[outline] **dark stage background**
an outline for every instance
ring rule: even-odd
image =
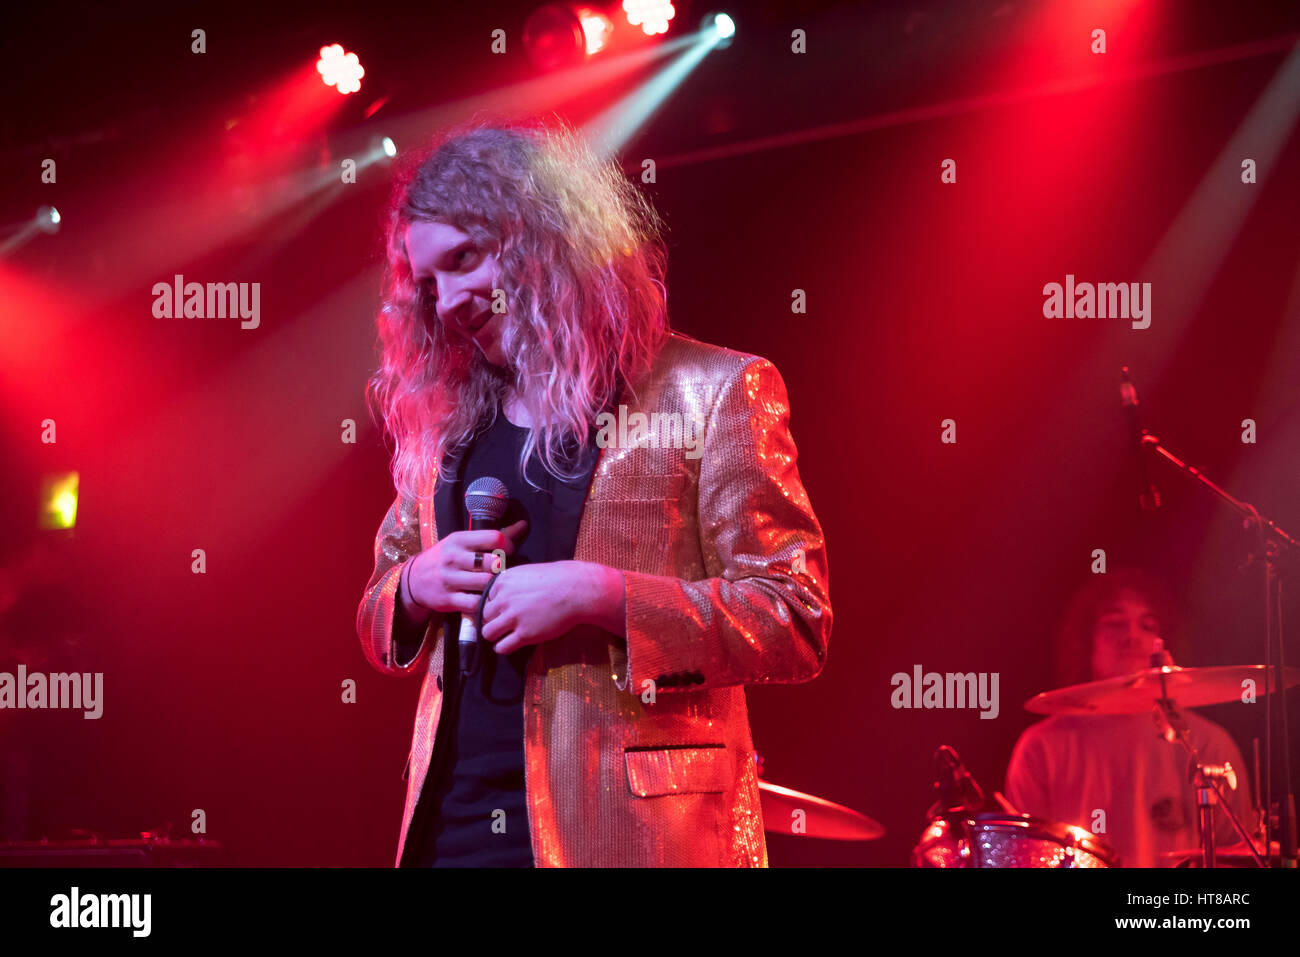
[[[828,667],[813,684],[750,689],[751,721],[767,779],[859,808],[889,829],[875,844],[838,845],[770,837],[772,865],[903,865],[924,824],[935,747],[954,745],[989,792],[999,787],[1015,738],[1032,720],[1020,703],[1053,684],[1052,629],[1099,547],[1111,565],[1144,563],[1169,581],[1188,618],[1184,665],[1262,662],[1262,587],[1257,571],[1239,571],[1250,542],[1230,512],[1171,470],[1156,472],[1166,508],[1143,516],[1117,389],[1120,365],[1134,369],[1146,424],[1180,454],[1293,532],[1300,530],[1300,236],[1299,7],[1289,3],[1164,2],[732,4],[737,43],[703,58],[620,152],[630,176],[655,158],[658,181],[644,187],[669,225],[671,321],[682,332],[774,360],[789,386],[801,473],[828,538],[834,623]],[[25,221],[41,203],[59,207],[64,225],[0,257],[0,516],[4,671],[21,661],[106,673],[103,719],[53,712],[1,712],[7,838],[63,837],[74,827],[123,838],[167,825],[186,837],[196,807],[233,864],[388,865],[395,849],[418,680],[385,679],[365,665],[353,628],[377,526],[393,497],[384,448],[364,405],[382,263],[379,239],[390,166],[365,164],[355,184],[303,190],[302,177],[391,135],[402,150],[475,109],[553,111],[579,124],[652,78],[665,59],[597,83],[591,74],[539,81],[517,41],[530,3],[414,11],[319,3],[282,6],[171,4],[26,10],[2,42],[27,79],[7,87],[1,115],[4,223]],[[261,282],[261,324],[153,318],[151,286],[178,273],[198,281]],[[890,675],[923,669],[1000,673],[1000,712],[893,710]],[[1044,283],[1151,281],[1153,322],[1043,318]],[[358,51],[368,72],[359,95],[294,99],[322,43]],[[35,527],[41,476],[64,468],[81,473],[75,534]],[[1261,709],[1240,705],[1209,709],[1249,755]],[[1288,598],[1289,662],[1300,662],[1300,608]],[[510,53],[490,54],[492,29],[506,30]],[[193,28],[207,30],[208,53],[189,52]],[[1107,53],[1089,52],[1093,28],[1107,30]],[[807,54],[790,52],[792,29],[807,30]],[[940,420],[955,419],[957,443],[940,443]],[[39,181],[44,158],[57,160],[57,183]],[[207,574],[191,573],[192,549],[206,550]],[[807,291],[807,314],[791,313],[793,289]],[[1258,183],[1241,183],[1244,158],[1256,160]],[[940,182],[944,159],[957,160],[957,183]],[[340,703],[344,680],[357,681],[357,704]],[[357,421],[357,443],[340,441],[342,420]],[[1244,418],[1257,422],[1258,443],[1242,444]],[[57,443],[41,442],[44,419],[57,422]],[[691,26],[707,11],[696,3],[679,15]]]

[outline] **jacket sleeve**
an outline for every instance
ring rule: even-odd
[[[397,612],[398,588],[405,563],[421,551],[418,504],[399,493],[386,515],[377,534],[374,547],[375,565],[357,613],[356,627],[364,655],[372,666],[385,674],[403,674],[415,671],[427,651],[427,626],[415,626],[404,632]],[[441,617],[434,614],[429,624],[441,624]]]
[[[801,683],[817,677],[825,663],[832,620],[828,591],[828,569],[823,535],[796,468],[797,451],[790,432],[787,389],[776,367],[765,359],[753,357],[721,387],[707,418],[698,485],[699,532],[707,578],[696,581],[625,571],[627,674],[618,687],[639,693],[651,679],[657,692],[767,683]]]

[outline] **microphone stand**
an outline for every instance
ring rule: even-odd
[[[1216,804],[1227,814],[1230,822],[1250,851],[1258,867],[1268,866],[1256,849],[1253,841],[1228,801],[1219,782],[1226,780],[1231,790],[1236,790],[1236,774],[1230,764],[1221,765],[1202,765],[1199,754],[1191,743],[1189,728],[1179,712],[1174,701],[1168,697],[1165,674],[1161,673],[1161,697],[1157,700],[1154,715],[1166,740],[1176,740],[1188,755],[1190,775],[1196,791],[1203,868],[1215,868],[1215,844],[1214,811]]]
[[[1271,856],[1271,836],[1273,829],[1273,775],[1274,749],[1272,745],[1273,697],[1277,697],[1280,722],[1282,795],[1278,810],[1280,846],[1279,866],[1296,867],[1296,845],[1295,797],[1292,791],[1286,693],[1283,685],[1285,652],[1282,623],[1282,594],[1281,560],[1284,555],[1293,560],[1300,554],[1300,542],[1271,520],[1261,515],[1255,506],[1238,500],[1209,479],[1198,469],[1181,460],[1162,445],[1157,437],[1143,429],[1141,441],[1143,447],[1158,455],[1222,500],[1245,519],[1245,527],[1254,529],[1259,537],[1258,555],[1262,558],[1265,571],[1265,760],[1264,842],[1265,854]],[[1198,779],[1198,797],[1203,791],[1204,779]],[[1207,864],[1213,859],[1212,843],[1207,853]],[[1276,661],[1271,660],[1276,647]]]

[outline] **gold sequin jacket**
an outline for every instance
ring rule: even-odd
[[[573,558],[621,569],[625,577],[626,639],[587,625],[534,648],[525,677],[524,707],[526,798],[534,860],[540,866],[768,866],[744,685],[809,682],[825,664],[832,620],[824,537],[797,471],[786,386],[771,361],[672,334],[645,380],[622,396],[627,425],[607,429],[581,514]],[[405,561],[434,544],[455,513],[435,507],[432,487],[418,502],[398,494],[376,536],[374,570],[357,613],[357,631],[369,664],[385,674],[424,673],[407,768],[407,794],[396,856],[399,864],[433,754],[442,703],[443,643],[456,640],[458,616],[435,614],[415,658],[398,664],[392,628],[400,576]],[[690,449],[691,422],[699,424],[698,443]],[[637,429],[639,411],[653,428]]]

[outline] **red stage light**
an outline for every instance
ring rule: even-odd
[[[360,81],[365,73],[356,54],[347,52],[337,43],[320,48],[320,58],[315,65],[326,85],[333,86],[342,94],[356,93],[360,88]]]
[[[669,22],[675,15],[676,11],[670,0],[622,0],[622,7],[631,25],[640,26],[645,34],[651,36],[667,32]]]

